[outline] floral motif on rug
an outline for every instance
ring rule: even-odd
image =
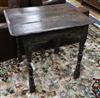
[[[34,78],[37,91],[37,93],[30,94],[29,92],[28,79],[28,70],[26,61],[24,57],[22,62],[19,62],[16,58],[6,61],[0,63],[0,98],[100,98],[100,71],[98,66],[100,66],[100,30],[92,25],[91,25],[89,29],[89,32],[85,46],[85,48],[82,61],[81,72],[80,78],[76,80],[73,79],[73,73],[75,69],[77,61],[78,48],[78,44],[68,45],[61,47],[60,46],[60,50],[58,54],[54,54],[54,49],[45,50],[43,53],[43,51],[33,52],[32,62],[34,71]]]

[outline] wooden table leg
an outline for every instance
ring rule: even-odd
[[[36,92],[36,88],[33,76],[33,72],[34,73],[31,65],[32,53],[32,47],[26,43],[24,43],[24,47],[26,56],[27,58],[27,62],[29,74],[29,85],[30,93]]]
[[[22,61],[22,56],[21,49],[22,51],[21,46],[21,42],[20,38],[16,38],[17,50],[17,55],[19,62]]]
[[[34,81],[33,74],[33,70],[31,64],[31,58],[30,54],[27,54],[28,65],[29,75],[29,85],[30,93],[36,92],[36,87]]]
[[[55,48],[54,49],[54,53],[57,54],[59,53],[59,47]]]
[[[60,50],[59,47],[60,46],[59,43],[60,42],[58,38],[56,41],[52,41],[54,49],[54,53],[57,54],[58,54]]]
[[[85,26],[83,30],[83,33],[81,33],[81,38],[79,44],[79,48],[78,59],[76,68],[74,72],[74,79],[76,79],[80,77],[80,70],[82,57],[83,55],[84,45],[86,41],[88,30],[88,26]]]

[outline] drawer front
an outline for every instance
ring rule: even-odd
[[[81,34],[79,30],[77,32],[73,31],[75,32],[72,31],[72,32],[63,31],[65,32],[59,31],[55,32],[51,32],[40,34],[27,36],[23,38],[24,43],[28,43],[28,45],[30,45],[33,46],[31,45],[36,46],[41,45],[46,43],[55,44],[53,43],[57,44],[54,46],[59,45],[63,45],[69,43],[67,44],[72,43],[79,42],[81,37]]]

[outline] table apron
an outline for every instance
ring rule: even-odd
[[[55,43],[55,47],[58,47],[65,44],[69,44],[76,43],[80,42],[81,38],[81,35],[87,34],[88,33],[83,31],[88,28],[86,27],[88,26],[81,26],[83,27],[79,27],[70,29],[60,30],[48,32],[39,33],[37,34],[33,34],[26,36],[21,37],[22,41],[23,39],[23,43],[25,46],[26,47],[28,46],[26,45],[36,47],[43,45],[47,45],[49,43],[53,44],[54,43]]]

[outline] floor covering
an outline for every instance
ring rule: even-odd
[[[2,62],[0,62],[0,98],[100,98],[100,31],[99,26],[90,25],[89,30],[89,32],[86,43],[85,44],[85,49],[83,55],[81,70],[81,74],[79,79],[75,80],[73,78],[73,72],[74,72],[77,61],[78,48],[78,44],[68,45],[66,45],[62,47],[60,47],[60,51],[59,54],[54,54],[54,49],[50,49],[45,51],[33,52],[32,59],[33,66],[34,72],[35,85],[36,85],[37,92],[32,94],[29,93],[28,76],[28,70],[26,60],[24,56],[23,57],[23,61],[21,62],[19,62],[17,58],[14,58],[10,60]],[[78,6],[82,6],[80,3],[75,0],[68,0],[66,1],[70,1],[71,4],[78,7]],[[100,18],[98,12],[96,15],[94,11],[91,11],[91,16],[92,14],[95,18],[95,19],[99,20]]]
[[[52,49],[47,50],[43,52],[39,51],[40,52],[33,52],[32,62],[34,66],[33,65],[34,72],[35,86],[36,84],[37,93],[30,94],[29,92],[28,81],[28,73],[26,61],[24,55],[23,57],[23,61],[21,62],[18,61],[17,58],[12,59],[7,61],[1,62],[0,63],[0,98],[100,98],[100,30],[96,27],[93,25],[92,24],[89,28],[89,32],[86,43],[85,44],[85,49],[83,55],[81,70],[81,74],[79,79],[75,80],[73,78],[73,73],[76,65],[77,59],[78,49],[78,45],[77,43],[72,45],[66,45],[62,47],[60,47],[60,51],[59,54],[54,54],[54,50]]]

